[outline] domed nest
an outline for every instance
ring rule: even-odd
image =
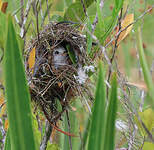
[[[27,52],[25,64],[26,64],[26,71],[32,100],[37,104],[38,104],[44,113],[46,117],[50,123],[54,123],[61,118],[62,113],[67,109],[68,109],[69,105],[73,98],[81,94],[86,91],[87,87],[86,83],[88,78],[87,71],[84,67],[88,65],[90,61],[88,61],[88,57],[86,54],[86,37],[79,32],[76,27],[71,24],[63,23],[51,23],[46,26],[42,32],[34,39],[31,42]],[[32,69],[29,67],[28,60],[31,52],[34,47],[35,49],[35,63]],[[60,111],[58,108],[60,103]]]

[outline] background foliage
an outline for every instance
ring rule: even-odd
[[[42,30],[44,25],[48,24],[51,21],[70,21],[81,24],[79,28],[80,32],[87,36],[87,53],[92,59],[97,71],[90,77],[93,87],[93,93],[95,93],[95,99],[94,104],[88,101],[89,97],[84,97],[81,101],[78,99],[71,104],[72,109],[69,113],[70,123],[68,127],[68,120],[65,114],[62,122],[58,122],[58,126],[64,130],[80,136],[76,138],[69,137],[60,133],[53,129],[50,139],[48,143],[47,150],[52,150],[61,149],[66,150],[71,149],[75,150],[92,149],[115,149],[119,150],[122,149],[136,150],[140,149],[147,150],[154,150],[154,110],[153,106],[154,100],[154,83],[154,33],[153,35],[154,13],[153,9],[154,5],[154,0],[95,0],[37,0],[16,0],[8,1],[0,0],[0,59],[4,57],[0,64],[0,146],[3,150],[5,142],[5,149],[28,149],[38,149],[45,133],[46,123],[45,118],[41,112],[37,112],[37,115],[32,114],[30,109],[29,96],[25,79],[22,59],[28,46],[28,42]],[[3,86],[5,81],[6,96],[4,97]],[[4,10],[5,2],[8,2],[8,6],[5,12]],[[87,102],[89,103],[92,113],[88,109]],[[12,102],[13,96],[9,94],[17,95]],[[5,104],[7,100],[7,114]],[[19,145],[14,143],[18,141]],[[31,144],[23,144],[27,142]],[[34,106],[32,105],[32,111]],[[14,135],[17,135],[15,139]]]

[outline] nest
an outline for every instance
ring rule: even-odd
[[[76,79],[80,72],[82,72],[84,66],[88,64],[86,52],[86,39],[84,35],[80,34],[76,27],[71,24],[61,23],[52,23],[47,25],[44,29],[36,38],[31,41],[28,51],[25,64],[26,64],[26,69],[28,81],[30,89],[31,97],[34,102],[39,105],[41,109],[44,113],[47,119],[52,123],[54,123],[61,118],[62,113],[68,108],[73,98],[77,96],[82,94],[82,92],[86,89],[85,87],[86,83],[82,84]],[[28,60],[30,52],[35,46],[35,64],[32,70],[29,67]],[[61,108],[58,111],[59,103]]]

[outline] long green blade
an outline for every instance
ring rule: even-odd
[[[103,69],[101,62],[99,65],[99,72],[97,85],[96,92],[95,101],[92,115],[92,119],[90,132],[89,139],[88,150],[101,150],[103,138],[105,123],[105,89],[104,80]]]
[[[11,150],[35,150],[35,146],[32,127],[31,113],[30,106],[30,97],[27,86],[26,81],[23,63],[18,44],[16,37],[16,35],[12,21],[12,17],[8,14],[8,20],[7,33],[5,49],[4,56],[4,75],[6,94],[7,104],[7,108],[9,124],[9,132],[11,143]]]
[[[112,12],[112,17],[111,21],[107,26],[107,28],[105,32],[102,37],[101,36],[103,43],[105,41],[108,36],[112,31],[114,26],[115,26],[118,14],[119,14],[119,12],[123,5],[124,0],[115,0],[115,6]]]
[[[154,86],[151,75],[150,74],[150,73],[146,60],[142,44],[143,43],[142,41],[141,30],[139,27],[137,36],[138,44],[138,48],[139,56],[140,64],[142,68],[144,78],[146,85],[147,85],[149,94],[152,100],[151,103],[153,107],[154,105]]]
[[[6,21],[5,23],[6,17],[7,16],[0,11],[0,21],[1,19],[0,24],[0,48],[4,48],[4,42],[6,35],[5,31],[6,27]]]
[[[117,87],[116,74],[114,74],[112,81],[111,93],[110,96],[108,109],[106,121],[105,134],[104,139],[105,137],[104,146],[104,150],[114,150],[114,144],[115,128],[115,121],[116,117],[117,105]]]
[[[98,18],[99,34],[99,39],[103,33],[103,29],[104,27],[103,22],[102,11],[100,5],[101,0],[97,0],[96,5]]]
[[[79,150],[81,150],[86,149],[88,138],[90,125],[90,120],[88,119],[86,123],[86,126],[83,134],[82,143],[80,145]]]
[[[5,145],[4,150],[11,150],[11,145],[10,138],[9,129],[8,129],[5,140]]]

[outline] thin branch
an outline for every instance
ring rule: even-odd
[[[116,51],[118,47],[118,42],[120,35],[121,34],[119,34],[116,39],[115,42],[115,43],[112,56],[110,60],[111,65],[112,65],[115,55]],[[121,26],[122,14],[122,9],[121,7],[120,17],[119,15],[118,22],[119,30],[121,30]],[[107,82],[108,80],[108,84],[109,83],[112,71],[111,67],[109,67],[109,72]],[[109,89],[107,86],[107,99],[108,97],[109,93],[108,95],[109,91]]]
[[[49,9],[48,0],[46,0],[47,9],[48,17],[49,22],[50,20],[50,16]]]
[[[143,146],[145,142],[145,135],[140,149],[141,150],[143,149]]]
[[[96,26],[98,22],[98,16],[96,12],[96,15],[92,25],[92,33],[94,33]]]
[[[21,12],[22,7],[23,7],[25,6],[20,6],[19,8],[12,13],[12,17],[13,15],[18,25],[21,27],[22,23],[21,25],[21,20],[20,22],[17,16],[17,14],[20,10]]]
[[[141,98],[140,102],[139,111],[142,112],[143,111],[143,107],[145,98],[145,91],[143,89],[141,92]]]
[[[148,135],[148,136],[153,143],[154,141],[154,139],[152,135],[149,130],[148,130],[146,126],[141,119],[136,110],[132,104],[129,100],[129,98],[127,97],[129,97],[125,90],[123,90],[123,86],[122,83],[119,82],[120,87],[121,91],[122,92],[124,96],[127,101],[127,103],[128,103],[130,107],[128,108],[132,111],[133,115],[134,113],[135,115],[140,123],[141,123],[144,129]],[[120,81],[121,79],[123,77],[120,77]]]
[[[3,126],[3,122],[0,118],[0,127],[1,137],[0,141],[1,145],[0,143],[0,148],[4,149],[3,148],[4,146],[6,133]]]
[[[0,58],[0,64],[2,62],[4,55],[4,49],[2,48],[0,49],[2,52],[2,56]]]
[[[30,22],[28,24],[26,29],[25,29],[23,37],[25,37],[26,34],[32,22],[32,20],[30,20]]]
[[[141,123],[144,129],[148,135],[148,136],[153,143],[154,143],[154,139],[153,136],[148,129],[141,119],[139,117],[139,120]]]
[[[4,96],[5,94],[5,89],[3,84],[1,82],[0,85],[0,89],[4,90],[3,91]]]
[[[68,110],[66,110],[66,115],[68,126],[69,133],[71,133],[70,121],[69,117]],[[71,136],[69,136],[69,140],[70,150],[72,150],[72,145]]]
[[[43,21],[43,12],[42,7],[41,0],[39,0],[40,4],[40,8],[41,18]]]
[[[113,54],[110,60],[111,64],[112,64],[116,51],[116,50],[118,47],[118,42],[120,34],[119,34],[116,39],[115,42],[114,49],[113,50]],[[120,16],[118,20],[119,23],[118,27],[119,25],[119,30],[121,30],[122,26],[121,26],[122,12],[122,8],[121,11]]]
[[[52,127],[48,121],[46,121],[45,133],[41,142],[40,146],[40,150],[46,150],[48,141],[49,141],[52,131]]]
[[[150,70],[151,76],[154,70],[154,60],[153,58],[152,63]]]
[[[17,16],[18,15],[14,15],[14,17],[16,21],[17,24],[21,27],[20,21],[19,20]]]
[[[21,7],[21,14],[20,15],[21,19],[21,23],[19,24],[23,24],[24,18],[24,7]],[[20,0],[20,5],[23,6],[24,4],[24,0]]]
[[[132,150],[133,143],[135,143],[135,135],[137,131],[136,127],[135,129],[134,127],[132,132],[131,129],[130,127],[129,131],[129,136],[130,136],[128,144],[128,150]],[[133,121],[131,119],[133,118],[129,117],[129,121],[130,125],[128,126],[131,127],[131,124],[134,124],[130,122]]]
[[[25,13],[23,21],[21,25],[21,29],[20,34],[21,38],[24,38],[25,26],[25,25],[27,21],[28,15],[30,11],[31,6],[31,2],[32,1],[28,0],[26,7]]]
[[[119,34],[116,39],[115,42],[112,56],[110,60],[111,65],[112,64],[115,56],[116,51],[118,47],[118,39],[119,41],[120,34]],[[119,32],[121,30],[121,26],[122,12],[122,8],[121,11],[120,16],[118,20]],[[109,73],[107,81],[109,82],[111,74],[111,69],[109,69]]]
[[[150,8],[147,10],[142,14],[133,22],[131,23],[127,26],[121,30],[119,30],[119,31],[114,38],[112,38],[105,46],[106,49],[111,43],[112,45],[112,43],[117,37],[118,36],[124,31],[128,29],[126,28],[128,28],[132,25],[136,23],[148,13],[154,8],[154,5],[152,5],[151,8]]]
[[[38,12],[37,8],[39,1],[37,1],[35,7],[35,14],[36,18],[37,30],[38,42],[40,41],[39,34],[39,23]]]
[[[88,17],[88,16],[85,5],[83,0],[81,0],[82,5],[85,16]]]
[[[92,25],[92,34],[95,30],[96,26],[98,22],[98,15],[96,11],[96,15]],[[102,0],[100,2],[100,4],[101,12],[104,6],[104,0]]]

